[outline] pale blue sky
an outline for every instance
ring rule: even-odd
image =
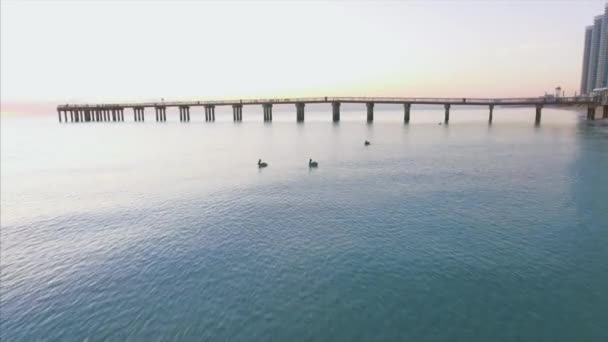
[[[336,95],[498,97],[540,95],[560,84],[569,94],[579,89],[584,27],[592,23],[593,16],[603,12],[604,1],[508,1],[278,2],[255,2],[71,1],[3,1],[1,10],[1,93],[3,101],[55,101],[59,102],[205,98]]]

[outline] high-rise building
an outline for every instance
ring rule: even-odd
[[[589,92],[596,88],[596,84],[600,46],[600,40],[602,31],[602,27],[603,15],[599,15],[594,18],[594,22],[591,39],[591,43],[589,65],[588,73],[587,78],[587,91]]]
[[[585,35],[583,57],[581,80],[581,94],[589,94],[595,89],[608,87],[608,4],[607,4],[603,15],[599,15],[594,17],[593,25],[585,28]]]
[[[583,59],[581,82],[580,94],[588,94],[587,87],[587,79],[589,67],[589,59],[591,47],[591,40],[592,36],[593,26],[588,26],[585,31],[585,41]]]
[[[600,35],[600,39],[598,59],[597,73],[596,77],[595,88],[602,88],[606,87],[608,79],[608,14],[608,3],[605,8],[604,17],[602,24],[602,34]]]

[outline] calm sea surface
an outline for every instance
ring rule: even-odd
[[[341,123],[332,125],[329,106],[307,106],[306,124],[295,124],[295,108],[275,106],[273,124],[263,124],[261,107],[244,108],[244,123],[232,124],[230,108],[218,110],[216,123],[203,123],[203,112],[192,110],[190,124],[179,123],[177,111],[167,113],[170,122],[157,124],[149,110],[146,123],[57,124],[57,113],[27,116],[9,115],[1,117],[1,281],[0,336],[2,341],[358,341],[608,341],[608,121],[585,122],[576,111],[544,109],[542,126],[534,128],[534,109],[495,109],[493,126],[487,126],[487,109],[453,108],[449,126],[436,124],[442,120],[442,109],[412,108],[412,124],[404,126],[400,107],[376,106],[376,123],[367,126],[364,107],[343,108]],[[271,164],[267,169],[257,170],[258,157]],[[319,161],[319,169],[308,170],[308,158]],[[124,117],[133,121],[130,110]],[[363,147],[365,138],[373,145]]]

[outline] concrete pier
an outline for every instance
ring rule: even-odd
[[[593,106],[589,106],[587,109],[587,120],[595,120],[595,107]]]
[[[340,107],[341,103],[339,102],[332,102],[332,121],[335,122],[339,122],[340,120]]]
[[[404,108],[404,122],[405,124],[409,124],[410,120],[410,114],[411,104],[409,103],[405,103],[403,104]]]
[[[263,105],[264,121],[265,122],[272,122],[272,104],[268,103],[264,103]]]
[[[215,120],[215,105],[206,105],[205,108],[205,121],[210,122],[216,121]]]
[[[367,104],[366,102],[367,116],[367,121],[368,123],[372,123],[374,119],[374,103],[372,102],[368,102]]]
[[[296,108],[296,121],[302,123],[300,122],[304,122],[305,114],[305,103],[297,103],[295,104]]]
[[[130,108],[134,110],[134,118],[136,122],[144,121],[144,108],[154,108],[157,122],[166,122],[166,107],[178,108],[181,122],[190,122],[189,107],[205,107],[205,121],[215,121],[215,106],[233,106],[233,121],[238,122],[242,121],[242,110],[245,105],[262,105],[264,112],[264,122],[272,122],[272,105],[277,104],[293,104],[296,108],[296,122],[303,122],[305,118],[305,110],[306,104],[326,103],[332,105],[332,122],[340,122],[340,108],[342,103],[366,105],[366,121],[370,123],[374,121],[374,108],[376,103],[383,104],[404,105],[403,120],[406,125],[410,122],[411,105],[418,104],[444,106],[445,111],[444,122],[449,123],[450,109],[452,105],[485,106],[489,109],[488,123],[493,123],[493,111],[495,106],[507,107],[511,106],[516,107],[526,106],[536,108],[535,123],[540,123],[542,107],[547,106],[553,108],[578,106],[588,108],[587,117],[592,120],[597,107],[602,107],[602,118],[608,118],[608,101],[607,97],[591,96],[557,97],[553,98],[542,97],[513,98],[440,98],[386,97],[321,97],[299,98],[249,99],[193,101],[116,103],[110,104],[87,104],[61,105],[57,106],[57,118],[60,123],[67,122],[124,122],[124,110]]]
[[[538,103],[535,107],[536,111],[535,116],[535,125],[540,125],[542,112],[543,105],[539,104]]]

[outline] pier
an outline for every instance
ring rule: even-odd
[[[403,122],[409,124],[413,105],[431,105],[444,106],[444,123],[449,124],[451,106],[484,106],[488,108],[488,122],[492,124],[494,109],[498,107],[528,107],[535,108],[534,123],[540,125],[542,114],[542,109],[546,107],[567,107],[572,106],[587,107],[587,120],[596,120],[596,108],[602,107],[602,119],[608,119],[608,98],[595,96],[578,96],[549,98],[545,97],[525,98],[422,98],[378,97],[324,97],[302,98],[248,99],[229,100],[154,102],[102,104],[71,104],[59,105],[57,109],[59,122],[71,123],[92,122],[124,122],[124,110],[129,109],[133,110],[133,122],[145,122],[145,109],[154,109],[156,122],[166,122],[167,118],[166,113],[167,108],[178,108],[180,122],[190,122],[190,107],[204,107],[205,115],[205,122],[215,122],[215,106],[232,106],[234,123],[243,121],[242,106],[261,106],[263,113],[264,122],[272,122],[273,118],[272,109],[274,105],[295,105],[295,121],[300,123],[305,121],[305,104],[321,103],[331,105],[332,122],[340,122],[340,108],[343,103],[365,104],[368,124],[374,122],[374,105],[379,104],[403,104],[404,111]]]

